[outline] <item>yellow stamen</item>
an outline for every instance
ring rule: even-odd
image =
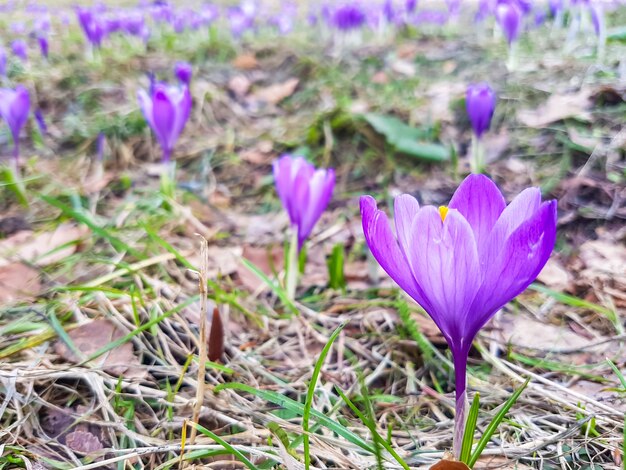
[[[449,210],[447,206],[439,206],[439,208],[438,208],[442,221],[445,221],[448,211]]]

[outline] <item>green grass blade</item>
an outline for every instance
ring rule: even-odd
[[[302,421],[303,433],[304,457],[305,469],[308,470],[310,467],[310,455],[309,432],[309,424],[314,394],[318,378],[321,371],[321,368],[334,342],[348,322],[345,322],[337,328],[330,337],[320,354],[319,358],[316,362],[308,387],[303,416]]]
[[[624,390],[626,390],[626,379],[622,373],[619,369],[611,360],[607,358],[606,360],[609,365],[616,375],[620,381]],[[625,455],[625,461],[626,459],[626,453]]]
[[[335,386],[335,391],[339,394],[342,399],[355,414],[369,429],[372,434],[378,441],[389,453],[397,461],[400,466],[406,470],[410,470],[410,468],[385,439],[380,436],[375,427],[368,424],[369,421],[350,399],[345,394],[339,387]]]
[[[267,401],[303,416],[304,412],[304,405],[296,401],[281,394],[272,391],[262,390],[240,383],[232,383],[229,382],[217,385],[214,389],[216,393],[225,389],[233,389],[249,393]],[[316,421],[343,438],[369,453],[373,454],[374,450],[373,446],[365,441],[365,440],[342,425],[329,418],[317,410],[311,409],[311,415]]]
[[[152,319],[121,338],[108,344],[91,355],[84,361],[80,365],[93,360],[111,350],[125,343],[140,333],[151,328],[153,326],[159,323],[165,319],[182,310],[197,301],[199,296],[195,296],[191,297],[184,302],[159,316]]]
[[[209,430],[198,424],[197,423],[189,422],[189,425],[193,426],[197,430],[206,436],[212,439],[217,443],[222,446],[230,453],[235,456],[251,470],[258,470],[258,468],[239,451],[217,435]]]
[[[464,463],[468,464],[470,459],[474,433],[475,433],[479,409],[479,393],[475,393],[468,415],[464,432],[460,457],[459,460]]]
[[[292,300],[288,296],[286,290],[281,287],[278,282],[271,279],[262,271],[255,265],[250,261],[245,258],[240,258],[245,267],[248,269],[260,279],[279,297],[283,304],[289,308],[294,314],[299,314],[298,310]]]
[[[531,378],[528,378],[524,384],[514,392],[512,396],[508,399],[490,423],[477,444],[476,448],[472,454],[467,465],[472,468],[478,459],[508,411],[512,407],[528,384]]]
[[[111,234],[106,230],[95,223],[92,219],[90,215],[79,210],[76,210],[64,204],[57,199],[44,195],[40,195],[41,199],[42,199],[49,204],[61,210],[66,216],[70,217],[78,222],[83,224],[90,228],[94,233],[108,241],[117,251],[124,251],[139,259],[143,259],[146,257],[125,243],[120,239]]]

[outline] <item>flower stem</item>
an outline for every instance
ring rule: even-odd
[[[453,452],[456,459],[460,458],[466,421],[468,408],[467,389],[467,360],[469,351],[460,350],[453,353],[455,372],[456,403],[454,432],[453,441]]]
[[[164,161],[162,164],[163,166],[161,174],[161,190],[162,194],[169,198],[174,199],[175,193],[175,187],[176,185],[175,180],[176,166],[175,161]]]
[[[290,300],[294,300],[298,279],[298,228],[294,225],[291,230],[292,231],[291,236],[288,254],[288,260],[286,276],[286,285],[287,295]]]
[[[478,174],[483,173],[484,169],[484,146],[481,138],[473,134],[472,136],[471,149],[472,157],[471,164],[472,168],[472,172]]]

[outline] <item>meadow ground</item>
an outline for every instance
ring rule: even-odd
[[[49,60],[43,61],[33,48],[28,64],[10,60],[5,86],[23,83],[31,92],[32,109],[41,109],[48,128],[45,134],[31,121],[22,136],[24,202],[6,176],[0,192],[0,468],[304,468],[303,436],[308,436],[312,469],[428,468],[452,446],[454,372],[444,338],[429,317],[396,287],[369,254],[363,235],[357,199],[371,193],[389,213],[393,196],[410,192],[424,204],[445,205],[469,168],[471,133],[464,102],[467,84],[487,81],[499,95],[492,129],[485,135],[486,171],[509,200],[528,186],[540,186],[545,199],[558,199],[558,239],[551,260],[531,288],[509,304],[481,331],[470,353],[469,391],[481,395],[476,440],[514,390],[531,380],[492,438],[475,468],[622,469],[625,398],[626,225],[626,73],[623,10],[608,16],[609,39],[602,57],[597,56],[595,35],[583,33],[566,42],[567,31],[545,25],[521,36],[514,68],[507,68],[507,47],[489,24],[477,26],[465,15],[449,23],[345,35],[312,27],[302,27],[284,37],[264,28],[234,40],[222,25],[179,33],[165,27],[151,36],[146,47],[140,39],[113,34],[90,56],[74,17],[69,27],[53,21]],[[338,176],[333,198],[307,245],[307,260],[295,301],[287,300],[283,286],[287,218],[274,189],[271,162],[282,153],[302,154],[321,167],[334,167]],[[170,82],[175,61],[193,63],[191,116],[175,150],[177,188],[172,195],[159,189],[160,150],[137,104],[137,90],[149,87],[148,72]],[[213,328],[216,307],[224,333],[211,335],[214,360],[207,362],[203,386],[198,382],[198,324],[207,309],[207,332]],[[203,396],[198,436],[191,443],[192,421],[198,388]],[[10,162],[11,135],[4,125],[0,137],[3,161]],[[207,278],[209,305],[202,305],[197,271]],[[106,136],[101,159],[95,147],[98,134]],[[206,263],[202,262],[200,236],[208,241]],[[10,13],[3,13],[1,29],[9,34]]]

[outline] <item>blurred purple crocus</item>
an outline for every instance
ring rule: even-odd
[[[342,5],[335,9],[330,20],[332,22],[333,26],[342,31],[348,31],[360,28],[365,23],[367,18],[365,13],[359,5],[346,3],[346,4]]]
[[[39,44],[41,53],[43,57],[47,59],[49,54],[49,42],[46,36],[40,36],[37,38]]]
[[[515,0],[499,0],[495,12],[496,19],[504,34],[509,45],[510,45],[518,38],[521,31],[522,23],[522,17],[523,13]]]
[[[174,147],[190,115],[192,100],[188,87],[169,86],[160,83],[155,84],[150,94],[143,90],[138,91],[138,99],[143,114],[158,139],[163,151],[163,162],[169,162]]]
[[[176,62],[174,69],[175,74],[179,81],[183,84],[189,86],[193,73],[192,66],[189,62]]]
[[[34,116],[39,129],[41,134],[45,136],[48,132],[47,126],[42,112],[41,109],[37,109],[34,113]]]
[[[496,105],[496,96],[494,92],[487,83],[480,83],[469,86],[466,93],[466,107],[468,116],[475,135],[478,139],[489,129]]]
[[[476,334],[500,309],[529,286],[547,262],[555,244],[557,215],[555,199],[542,203],[540,188],[530,188],[523,191],[507,206],[501,193],[492,181],[483,175],[470,175],[459,186],[447,207],[420,206],[416,199],[407,194],[396,197],[394,210],[396,234],[392,232],[387,217],[371,196],[362,196],[360,202],[363,229],[366,241],[374,257],[393,280],[427,312],[442,332],[452,353],[455,369],[456,395],[456,414],[454,440],[455,455],[458,459],[464,430],[466,409],[466,371],[468,354]]]
[[[331,199],[335,183],[335,173],[333,169],[317,169],[301,156],[284,155],[273,163],[273,171],[277,193],[283,205],[289,216],[292,227],[297,231],[298,251],[302,248],[303,244]]]
[[[27,53],[27,46],[24,41],[20,39],[15,39],[17,40],[12,41],[11,46],[12,51],[14,55],[24,62],[27,61],[28,56]]]
[[[28,90],[23,85],[18,85],[15,89],[3,88],[0,89],[0,114],[10,128],[14,143],[14,152],[13,154],[16,166],[19,158],[19,136],[21,128],[23,127],[27,120],[30,108],[30,98]]]
[[[75,11],[82,29],[87,39],[91,45],[99,48],[106,33],[106,28],[104,22],[100,19],[101,15],[93,9],[77,7]]]
[[[6,76],[7,56],[5,49],[1,46],[0,47],[0,77],[4,77]]]

